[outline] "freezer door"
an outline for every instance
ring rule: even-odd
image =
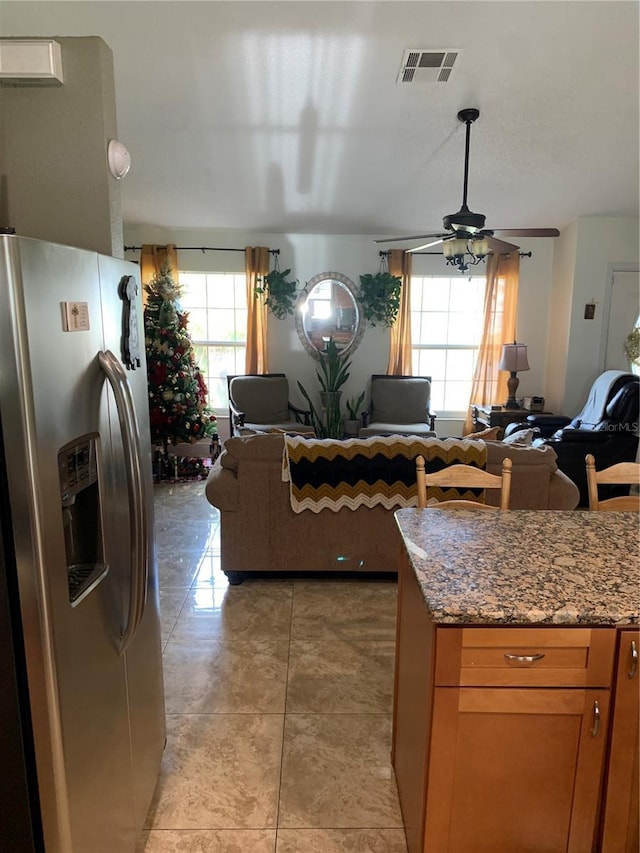
[[[110,398],[97,358],[104,345],[97,254],[23,238],[4,236],[0,238],[0,340],[2,348],[0,402],[4,432],[8,483],[44,834],[47,853],[127,853],[134,850],[139,824],[133,810],[126,663],[118,648],[124,622],[123,603],[127,581],[107,529],[110,496],[105,467],[111,463],[109,425]],[[79,436],[95,439],[97,458],[97,494],[91,500],[104,516],[97,528],[107,572],[79,602],[70,602],[65,527],[74,505],[61,487],[60,449],[76,444]]]
[[[0,837],[8,853],[10,848],[23,853],[35,853],[42,850],[42,835],[36,773],[32,747],[32,736],[24,672],[25,668],[21,619],[15,591],[15,557],[11,529],[1,417],[0,419],[0,650],[0,752],[3,772],[0,778]]]
[[[140,621],[125,653],[128,686],[136,815],[138,826],[142,828],[156,784],[165,743],[165,724],[157,565],[154,534],[153,489],[148,404],[148,392],[144,345],[143,315],[139,271],[136,265],[101,255],[99,261],[105,349],[123,360],[137,340],[140,364],[127,369],[120,363],[120,371],[126,373],[138,431],[137,442],[140,448],[141,489],[137,506],[130,506],[124,496],[127,492],[127,463],[122,431],[114,408],[110,409],[110,452],[114,461],[110,467],[114,509],[110,522],[114,525],[110,533],[113,559],[123,566],[128,565],[132,544],[130,538],[131,516],[140,511],[144,516],[147,535],[143,550],[144,564],[134,570],[145,578],[144,606]],[[132,611],[130,595],[125,606]],[[130,306],[126,304],[129,297],[133,300]]]

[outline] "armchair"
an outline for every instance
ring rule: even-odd
[[[232,376],[227,376],[231,435],[238,435],[243,428],[264,431],[271,429],[301,433],[315,434],[310,419],[310,412],[295,406],[289,402],[289,387],[285,373],[255,374]],[[292,419],[290,412],[294,415]]]
[[[359,432],[359,438],[375,435],[416,435],[424,437],[437,437],[435,430],[435,414],[430,411],[431,377],[398,376],[374,374],[371,378],[371,398],[369,409],[363,413],[363,425]]]
[[[549,444],[556,451],[558,467],[575,482],[580,491],[580,505],[588,506],[588,490],[584,460],[587,453],[593,454],[597,469],[605,468],[617,463],[635,461],[638,448],[640,397],[640,376],[616,370],[610,370],[603,373],[594,381],[586,402],[580,413],[573,418],[541,415],[530,415],[525,422],[510,424],[505,431],[507,435],[521,429],[538,428],[540,437],[533,441],[534,446]]]

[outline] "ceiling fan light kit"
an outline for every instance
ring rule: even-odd
[[[486,216],[469,210],[467,202],[470,138],[471,125],[478,119],[480,114],[478,108],[466,108],[459,111],[457,115],[458,120],[466,126],[464,172],[462,204],[458,212],[443,216],[444,232],[376,240],[376,243],[429,239],[430,242],[406,250],[413,253],[441,244],[446,263],[454,266],[463,274],[467,272],[469,267],[482,262],[489,253],[507,254],[519,250],[519,246],[498,239],[493,235],[536,237],[559,237],[559,230],[554,228],[532,229],[485,229]]]
[[[456,267],[462,274],[468,271],[469,266],[474,266],[485,260],[490,251],[488,238],[484,237],[470,240],[466,238],[455,237],[455,238],[443,241],[443,255],[447,264]]]

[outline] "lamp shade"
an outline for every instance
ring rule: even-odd
[[[527,345],[515,343],[511,344],[504,344],[502,348],[502,353],[498,369],[511,372],[517,372],[530,370],[527,357]]]
[[[448,240],[443,243],[443,255],[447,258],[453,258],[457,256],[464,256],[468,248],[468,242],[466,239],[458,238],[453,238],[455,239]]]

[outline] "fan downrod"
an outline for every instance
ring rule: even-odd
[[[483,229],[485,222],[485,215],[471,212],[467,205],[468,174],[469,168],[470,126],[479,116],[479,110],[475,108],[466,108],[458,112],[457,117],[460,122],[466,124],[463,193],[462,206],[458,212],[443,217],[443,228],[465,238],[469,238]]]

